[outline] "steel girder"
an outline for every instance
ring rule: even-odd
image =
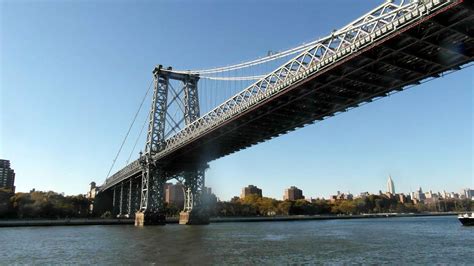
[[[184,117],[186,126],[190,124],[200,117],[199,99],[198,94],[198,87],[197,85],[198,81],[198,77],[189,75],[183,80],[184,94],[184,100],[185,110]]]
[[[410,46],[410,44],[401,44],[403,47],[388,47],[387,55],[372,55],[362,52],[374,48],[376,44],[399,34],[402,36],[407,28],[414,28],[424,21],[430,21],[449,31],[471,38],[471,31],[466,31],[465,26],[448,25],[444,22],[428,19],[434,15],[457,5],[462,1],[454,0],[428,0],[421,2],[413,1],[404,5],[395,5],[387,2],[348,26],[334,33],[303,53],[293,59],[254,84],[195,121],[170,138],[166,139],[166,148],[154,155],[154,161],[159,161],[198,138],[211,132],[216,128],[242,114],[262,102],[266,101],[307,80],[336,66],[342,65],[351,58],[356,56],[369,60],[369,65],[391,67],[393,71],[403,74],[407,81],[404,85],[415,79],[417,75],[424,75],[432,72],[436,75],[436,70],[431,71],[417,68],[419,64],[405,64],[401,55],[396,52]],[[350,79],[344,79],[346,73],[341,73],[340,76],[330,76],[333,81],[325,86],[333,87],[335,91],[341,89],[347,92],[354,90],[355,95],[368,101],[378,92],[362,94],[356,92],[363,87],[353,87],[358,84],[345,84]],[[128,178],[140,170],[135,161],[106,180],[104,189],[108,189],[121,180]],[[423,31],[428,37],[421,36],[421,40],[428,41],[429,37],[436,28],[431,29]],[[405,56],[411,60],[416,54]],[[356,69],[347,68],[349,72],[356,71]],[[352,75],[352,80],[360,77]]]
[[[159,159],[171,153],[197,137],[211,130],[220,124],[231,119],[261,102],[274,96],[289,87],[342,60],[388,35],[395,33],[401,29],[414,23],[440,9],[449,5],[456,4],[456,0],[447,1],[433,0],[428,0],[423,2],[412,1],[403,5],[398,5],[388,1],[342,29],[335,32],[288,62],[228,100],[187,126],[175,135],[166,140],[166,149],[156,154],[155,159]]]
[[[140,209],[142,211],[157,211],[159,209],[149,208],[150,198],[157,199],[162,197],[162,195],[152,195],[159,187],[162,182],[159,182],[158,172],[152,157],[156,153],[164,148],[164,137],[168,96],[169,79],[167,75],[161,75],[161,67],[154,70],[154,90],[151,109],[149,116],[149,123],[144,156],[140,156],[140,160],[142,165],[142,179]],[[152,206],[158,208],[163,206]],[[155,204],[162,205],[155,202]]]
[[[113,200],[112,210],[112,214],[114,217],[120,213],[121,197],[120,189],[119,186],[114,186],[113,189],[113,197],[112,202]]]
[[[202,194],[204,190],[205,182],[205,171],[206,167],[202,167],[193,171],[186,172],[183,174],[185,182],[184,184],[185,188],[185,203],[184,210],[188,212],[192,211],[196,207],[200,207],[202,202]]]
[[[199,79],[198,75],[178,74],[171,72],[171,68],[165,70],[160,66],[154,70],[154,76],[155,84],[152,105],[149,118],[149,125],[146,145],[144,155],[139,157],[142,165],[142,181],[140,211],[144,212],[161,213],[164,211],[164,184],[169,178],[166,174],[156,163],[152,156],[166,148],[165,136],[166,122],[168,117],[172,119],[168,114],[168,108],[171,103],[175,101],[181,101],[180,96],[184,90],[184,102],[183,119],[186,124],[192,123],[195,119],[199,118],[199,105],[197,84]],[[170,79],[175,80],[179,80],[183,82],[183,88],[176,91],[171,86],[171,89],[174,94],[170,104],[168,100],[170,90]],[[173,121],[172,130],[180,124]],[[194,189],[195,185],[190,185],[192,191],[197,193],[198,189]],[[194,180],[205,180],[202,178],[191,178],[188,183]],[[199,196],[194,197],[199,198]]]
[[[267,99],[295,83],[328,66],[340,59],[369,45],[375,40],[389,34],[429,13],[449,3],[432,0],[424,3],[411,2],[398,4],[388,1],[339,30],[334,32],[329,36],[322,39],[316,44],[241,92],[201,117],[186,125],[186,127],[166,140],[165,149],[159,150],[155,156],[156,160],[169,154],[194,138],[206,132],[237,115],[245,111],[262,100]],[[139,162],[135,161],[106,180],[106,185],[111,186],[114,181],[132,174],[140,169]],[[160,65],[157,72],[166,73],[168,78],[184,80],[187,75],[162,69]],[[147,140],[147,147],[152,147],[150,125]],[[167,93],[162,95],[166,97]],[[152,117],[150,112],[150,121]]]
[[[119,216],[123,215],[124,199],[125,201],[124,192],[124,183],[123,181],[120,185],[119,198],[119,211],[118,216]]]
[[[129,208],[128,212],[130,217],[134,216],[134,214],[140,207],[141,185],[141,180],[138,178],[130,178],[130,183],[131,191],[129,201],[130,201]]]
[[[190,212],[193,208],[201,205],[201,196],[204,188],[205,180],[205,167],[201,167],[201,168],[183,173],[184,180],[185,196],[185,204],[184,211]],[[200,117],[198,90],[197,84],[198,78],[195,76],[187,76],[185,80],[183,80],[184,92],[185,114],[185,124],[186,126],[190,124]]]

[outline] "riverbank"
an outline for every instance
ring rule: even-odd
[[[458,213],[450,212],[445,213],[421,213],[417,214],[413,213],[404,214],[392,213],[368,214],[360,215],[320,215],[308,216],[304,215],[284,216],[255,217],[218,217],[210,219],[211,223],[234,222],[257,222],[280,221],[298,221],[325,220],[350,219],[359,219],[382,218],[409,217],[436,216],[451,216],[458,215]]]
[[[209,219],[211,223],[245,222],[262,222],[295,221],[327,220],[344,219],[359,219],[382,218],[407,217],[434,216],[453,216],[459,213],[449,212],[447,213],[423,213],[417,214],[413,213],[405,214],[389,213],[357,215],[324,215],[306,216],[302,215],[288,216],[253,217],[215,217]],[[134,219],[64,219],[62,220],[0,220],[0,227],[17,227],[40,226],[68,226],[91,225],[134,225]],[[178,218],[176,217],[167,218],[166,224],[174,224],[178,223]]]

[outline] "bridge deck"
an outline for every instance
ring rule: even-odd
[[[255,104],[248,106],[245,111],[234,113],[226,120],[168,148],[157,154],[155,158],[164,170],[171,176],[190,167],[222,157],[306,125],[329,117],[365,102],[369,102],[375,98],[387,96],[392,91],[399,90],[431,77],[438,77],[441,73],[452,70],[472,61],[474,56],[474,18],[473,3],[469,1],[456,1],[410,24],[396,29],[380,38],[374,35],[369,44],[360,49],[351,49],[349,54],[341,55],[321,69],[295,80],[288,86],[274,94],[262,95]],[[122,174],[117,174],[106,187],[139,172],[138,163],[134,162],[127,171],[122,170]]]
[[[474,14],[471,3],[465,3],[440,11],[436,15],[423,20],[374,43],[370,46],[310,77],[295,84],[272,97],[262,101],[208,132],[190,141],[183,146],[171,152],[164,153],[157,158],[169,170],[173,172],[183,168],[183,165],[210,161],[259,143],[318,120],[322,120],[346,109],[375,98],[387,96],[389,92],[400,89],[430,77],[437,77],[440,73],[457,68],[473,60],[474,52]]]

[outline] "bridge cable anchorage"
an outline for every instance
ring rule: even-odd
[[[130,125],[126,134],[114,159],[110,168],[107,174],[106,179],[108,178],[115,164],[117,159],[120,154],[125,143],[130,133],[132,128],[141,109],[152,86],[153,82],[153,80],[152,80],[140,104],[138,109],[135,114]]]

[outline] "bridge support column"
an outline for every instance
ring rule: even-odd
[[[147,171],[144,171],[142,177],[142,192],[141,207],[139,211],[135,214],[135,226],[154,225],[164,225],[166,221],[164,205],[164,185],[166,181],[165,177],[161,175],[157,169],[147,169]]]
[[[128,197],[127,202],[128,200],[127,207],[127,216],[130,218],[132,215],[132,198],[133,182],[133,178],[130,178],[128,186]]]
[[[124,191],[123,184],[125,183],[121,182],[120,184],[119,201],[119,212],[117,216],[117,217],[121,217],[123,214],[123,210],[124,196],[123,198]]]
[[[113,189],[112,206],[112,217],[116,217],[116,216],[119,212],[119,206],[120,202],[119,195],[118,196],[119,192],[117,190],[117,186],[114,186]]]
[[[205,171],[206,167],[202,167],[202,168],[193,172],[187,172],[184,174],[185,182],[185,208],[180,214],[179,224],[190,225],[198,225],[209,224],[209,212],[207,207],[202,200],[202,196],[204,192],[205,176]]]
[[[131,181],[130,203],[129,214],[130,217],[135,217],[135,213],[139,210],[140,206],[140,192],[141,190],[140,185],[141,181],[137,178],[132,178]]]
[[[122,218],[126,218],[130,217],[128,213],[129,207],[129,195],[130,193],[129,186],[128,182],[123,181],[120,186],[120,211],[117,217]]]

